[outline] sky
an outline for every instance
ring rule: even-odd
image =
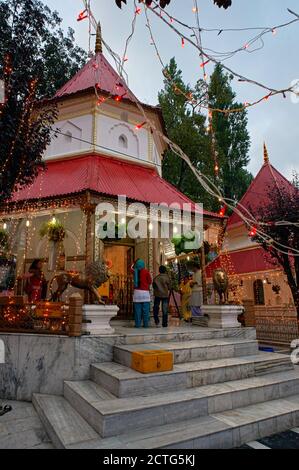
[[[250,160],[249,169],[254,175],[258,172],[263,162],[263,141],[267,144],[271,163],[288,178],[292,178],[292,173],[299,170],[298,146],[299,128],[299,103],[294,102],[289,94],[285,99],[280,94],[248,110],[248,127],[251,139]],[[299,79],[298,43],[299,33],[299,22],[264,37],[264,47],[255,52],[241,51],[224,63],[237,73],[276,89],[288,88],[294,80]],[[272,27],[291,21],[295,17],[288,12],[287,7],[299,14],[299,0],[233,0],[233,6],[228,10],[219,9],[211,0],[198,0],[200,24],[203,29],[212,29]],[[157,104],[157,96],[163,85],[162,68],[150,39],[144,13],[137,16],[136,30],[128,48],[126,67],[130,88],[140,100],[153,105]],[[197,49],[186,43],[183,49],[179,37],[158,18],[151,14],[150,18],[156,43],[165,65],[174,56],[183,74],[184,80],[192,85],[202,76],[201,62]],[[127,0],[127,5],[120,11],[116,6],[114,0],[91,0],[91,8],[96,18],[101,21],[103,37],[112,49],[122,56],[126,39],[130,35],[132,19],[134,13],[133,0]],[[79,0],[42,0],[46,5],[59,13],[63,20],[62,28],[72,27],[75,31],[76,43],[87,51],[89,42],[88,20],[77,22],[78,13],[83,10],[83,2]],[[233,51],[241,47],[258,33],[254,31],[230,32],[217,33],[204,31],[202,35],[203,47],[209,49],[221,52]],[[189,25],[196,25],[196,16],[193,11],[194,0],[172,0],[171,6],[167,8],[167,12]],[[263,89],[234,79],[232,85],[240,102],[254,102],[267,94]],[[207,73],[211,74],[213,70],[212,64],[207,64]],[[109,54],[105,52],[107,59],[111,61]]]

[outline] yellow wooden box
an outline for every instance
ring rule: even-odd
[[[160,350],[145,350],[143,351],[137,351],[132,353],[131,368],[142,373],[149,373],[169,371],[173,370],[173,353],[168,351]]]

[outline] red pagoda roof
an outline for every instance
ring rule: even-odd
[[[271,262],[269,256],[261,247],[257,247],[257,248],[221,254],[216,259],[206,266],[206,274],[208,278],[212,278],[214,269],[221,268],[226,270],[229,275],[234,275],[248,274],[263,271],[277,270],[280,267],[273,262]]]
[[[252,182],[245,194],[240,201],[237,207],[243,214],[248,216],[241,207],[242,205],[254,215],[257,209],[261,207],[265,207],[270,201],[269,196],[269,192],[271,188],[280,187],[285,189],[288,188],[292,191],[294,191],[294,186],[278,171],[267,161],[266,161],[257,175]],[[240,216],[234,212],[230,217],[228,221],[227,227],[230,228],[235,225],[239,225],[243,222]]]
[[[29,187],[17,191],[12,198],[12,202],[28,201],[65,196],[82,192],[87,190],[101,194],[114,196],[125,195],[128,199],[147,203],[166,204],[178,203],[182,209],[184,204],[191,203],[194,211],[195,203],[159,176],[155,169],[112,158],[99,155],[88,155],[70,159],[51,161],[47,162],[45,170],[40,171],[39,175]],[[220,218],[219,214],[203,210],[204,215]]]
[[[113,96],[118,95],[135,102],[137,99],[128,87],[123,79],[117,73],[106,59],[102,53],[98,53],[90,59],[87,64],[56,93],[55,98],[71,95],[94,87],[97,85],[98,90],[112,95]]]

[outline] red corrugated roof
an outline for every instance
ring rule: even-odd
[[[294,191],[294,186],[278,171],[269,163],[265,163],[257,175],[252,182],[245,194],[242,198],[237,207],[244,215],[249,216],[242,209],[241,205],[255,215],[256,210],[261,207],[265,207],[269,202],[269,192],[273,187],[273,191],[277,186],[284,189],[288,188],[292,191]],[[234,213],[229,217],[227,228],[242,223],[242,220],[238,214]]]
[[[214,270],[221,267],[227,271],[229,275],[238,275],[257,272],[264,271],[268,271],[279,268],[279,266],[271,262],[269,256],[261,247],[257,247],[257,248],[234,252],[219,255],[215,260],[206,266],[206,271],[207,277],[212,278]]]
[[[72,78],[56,93],[55,97],[60,97],[70,95],[93,87],[97,84],[98,89],[103,91],[112,95],[119,95],[135,102],[137,99],[131,91],[106,59],[102,53],[98,53]]]
[[[89,155],[70,159],[51,161],[47,162],[46,169],[40,172],[37,178],[32,185],[15,193],[12,200],[14,202],[70,195],[88,190],[102,194],[115,196],[124,195],[129,199],[149,203],[168,204],[177,203],[183,208],[183,203],[191,203],[194,209],[194,203],[186,196],[180,192],[173,186],[159,176],[155,169],[119,160],[98,155]],[[218,214],[204,210],[205,215],[221,218]]]

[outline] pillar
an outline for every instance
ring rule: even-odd
[[[85,236],[85,268],[94,261],[95,249],[95,211],[97,204],[90,202],[89,198],[88,196],[86,203],[81,206],[81,208],[84,213],[86,217]],[[86,304],[91,301],[89,292],[85,291],[84,299]]]

